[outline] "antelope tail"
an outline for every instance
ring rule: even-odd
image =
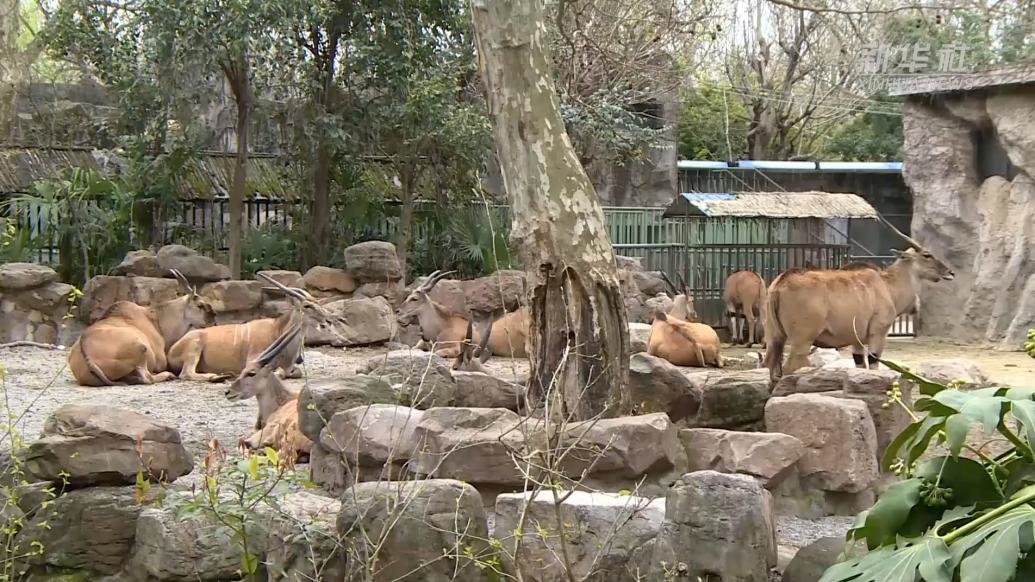
[[[764,364],[770,371],[770,379],[773,384],[783,375],[783,354],[787,338],[787,334],[779,318],[779,289],[773,288],[766,302],[764,323],[765,341],[765,357]]]
[[[89,357],[85,348],[86,333],[81,335],[78,343],[81,355],[89,371],[105,386],[113,386],[114,384],[93,361]]]

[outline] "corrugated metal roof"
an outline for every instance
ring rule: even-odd
[[[743,160],[731,162],[723,161],[693,160],[679,160],[676,168],[683,170],[723,170],[736,171],[759,170],[802,172],[856,172],[879,173],[900,173],[902,169],[902,162],[851,162],[829,161],[783,161]]]
[[[699,194],[681,194],[666,210],[662,217],[696,216],[717,217],[743,217],[795,219],[800,218],[862,218],[873,219],[877,217],[877,211],[865,200],[856,194],[809,191],[805,192],[737,192],[721,197],[701,199]]]
[[[113,152],[100,150],[35,148],[0,148],[0,193],[21,193],[30,191],[34,182],[59,176],[63,171],[76,167],[97,170],[107,174],[116,174],[119,170],[119,159]],[[228,195],[233,176],[234,156],[222,154],[203,154],[186,167],[179,180],[178,187],[180,198],[214,198]],[[283,159],[273,156],[252,156],[248,162],[248,176],[246,184],[246,196],[279,199],[294,199],[296,192],[288,187],[289,182],[286,178],[287,169]]]

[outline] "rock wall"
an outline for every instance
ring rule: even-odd
[[[72,306],[70,300],[74,290],[72,286],[59,281],[56,271],[45,266],[26,263],[7,263],[0,266],[0,343],[4,343],[24,340],[50,344],[65,343],[74,328],[74,321],[67,317]]]
[[[921,333],[992,344],[1004,349],[1021,349],[1028,328],[1035,327],[1035,261],[1030,260],[1035,240],[1035,88],[1024,87],[958,96],[911,98],[904,106],[904,178],[914,193],[913,236],[954,267],[957,275],[953,282],[924,283],[920,304]]]

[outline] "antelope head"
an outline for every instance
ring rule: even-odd
[[[286,348],[296,342],[301,334],[302,324],[301,319],[293,323],[261,353],[254,359],[249,361],[240,374],[226,390],[225,395],[228,400],[235,401],[259,396],[265,391],[272,387],[274,383],[280,384],[280,380],[276,376],[274,372],[277,367],[277,361]]]
[[[898,262],[908,264],[912,272],[922,279],[933,282],[954,280],[954,273],[948,265],[939,259],[915,240],[902,232],[880,215],[877,219],[905,241],[909,247],[904,251],[893,250]]]
[[[397,318],[399,322],[405,325],[412,323],[416,320],[419,321],[422,314],[427,312],[426,308],[432,305],[432,301],[429,294],[436,284],[449,275],[455,273],[455,271],[447,271],[435,270],[423,283],[412,290],[408,295],[400,306],[398,310]],[[422,328],[427,323],[431,322],[421,322]]]
[[[169,345],[192,329],[198,329],[214,325],[216,312],[211,302],[198,294],[196,289],[177,269],[170,269],[171,274],[176,278],[185,294],[170,301],[157,305],[154,310],[162,333]]]
[[[680,285],[678,288],[662,270],[662,276],[670,290],[673,303],[672,307],[667,314],[686,321],[696,321],[697,317],[692,298],[685,280],[681,274],[679,276]]]
[[[302,288],[290,287],[263,273],[257,273],[260,278],[273,285],[273,287],[264,287],[264,291],[277,291],[281,292],[293,300],[297,306],[301,308],[309,320],[319,329],[328,332],[345,342],[346,338],[339,329],[347,324],[345,317],[332,312],[319,303],[316,298]]]

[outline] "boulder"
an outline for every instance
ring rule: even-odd
[[[504,408],[516,411],[523,407],[525,390],[524,386],[507,381],[486,373],[470,371],[453,371],[452,376],[456,385],[455,407],[466,407]]]
[[[357,286],[356,282],[350,274],[344,270],[323,266],[314,266],[307,271],[303,277],[304,284],[307,289],[348,294],[352,293],[356,290]]]
[[[68,492],[39,507],[13,540],[19,554],[30,553],[34,543],[42,544],[44,551],[41,555],[30,555],[27,560],[29,564],[56,568],[81,569],[103,574],[113,574],[119,571],[130,553],[136,534],[137,519],[143,508],[135,499],[134,487],[97,487]]]
[[[400,395],[399,403],[421,409],[437,406],[449,406],[455,401],[456,385],[451,374],[449,364],[442,358],[433,354],[416,350],[397,350],[370,359],[358,371],[384,380],[392,385]]]
[[[6,263],[0,265],[0,289],[7,291],[28,289],[41,286],[58,280],[58,275],[52,268],[42,265],[31,263]]]
[[[873,421],[865,403],[856,400],[813,394],[794,394],[789,396],[772,398],[765,408],[765,424],[768,431],[788,434],[799,439],[807,449],[799,462],[800,473],[822,490],[858,493],[871,487],[878,479],[877,442]]]
[[[560,519],[556,512],[553,496],[546,492],[502,494],[496,497],[495,532],[507,532],[503,543],[506,568],[510,573],[520,572],[523,581],[550,582],[567,579],[561,543],[564,539],[575,580],[616,582],[643,580],[647,572],[638,572],[636,563],[629,559],[657,536],[665,514],[664,499],[653,500],[635,496],[563,490],[560,494],[564,501],[559,505]],[[523,533],[518,544],[511,538],[517,530]]]
[[[641,323],[631,322],[629,324],[630,346],[630,354],[636,354],[648,351],[651,326],[649,323]]]
[[[300,272],[292,270],[263,270],[257,272],[256,275],[264,275],[288,287],[304,288],[303,276]],[[257,279],[269,286],[268,282],[263,281],[257,277]]]
[[[962,388],[978,388],[989,384],[989,379],[986,373],[974,362],[970,360],[960,358],[954,359],[931,360],[921,363],[915,370],[917,374],[929,380],[947,385],[951,382],[957,382],[962,381]]]
[[[347,270],[358,283],[383,283],[389,281],[396,281],[403,278],[402,267],[394,244],[381,241],[367,241],[347,247],[344,252]]]
[[[425,412],[408,407],[386,404],[370,404],[335,413],[321,433],[320,442],[325,449],[333,453],[341,453],[348,462],[355,466],[378,467],[394,464],[402,465],[412,457],[420,442],[416,440],[415,431]]]
[[[382,297],[368,298],[344,299],[323,304],[324,308],[331,313],[343,317],[346,323],[336,328],[337,334],[325,329],[320,329],[312,317],[307,315],[306,338],[307,345],[319,345],[330,344],[338,347],[367,345],[389,341],[396,333],[396,320],[394,311],[386,299]]]
[[[154,305],[177,298],[180,288],[179,283],[173,279],[145,277],[118,277],[99,275],[90,279],[84,287],[77,312],[77,316],[86,323],[92,323],[104,316],[108,309],[118,301],[128,301],[144,306]]]
[[[570,450],[559,467],[567,475],[577,478],[586,471],[598,478],[611,475],[627,479],[668,471],[679,464],[684,457],[676,429],[665,412],[570,423],[566,426],[560,442],[560,450]]]
[[[623,299],[628,321],[631,327],[634,324],[640,325],[645,324],[649,324],[653,318],[648,315],[648,311],[643,298],[638,292],[634,295],[630,295],[623,292]],[[646,351],[647,347],[645,342],[642,345],[642,349],[632,337],[631,339],[631,353],[635,353],[639,351]]]
[[[837,349],[827,348],[814,348],[808,357],[808,365],[817,368],[821,368],[834,365],[842,360],[840,353]],[[851,363],[854,367],[854,362]]]
[[[266,545],[269,549],[265,561],[267,579],[271,582],[307,582],[317,580],[344,580],[347,572],[345,550],[339,542],[335,529],[335,522],[342,503],[336,499],[302,491],[288,494],[278,500],[279,514],[274,518]]]
[[[162,272],[159,267],[157,258],[155,254],[148,250],[137,250],[128,252],[123,260],[113,271],[113,275],[126,276],[161,277],[167,274]]]
[[[666,294],[663,293],[649,298],[644,301],[645,311],[645,323],[651,323],[656,313],[667,313],[673,308],[673,300]]]
[[[501,270],[487,276],[462,282],[462,292],[466,302],[467,311],[476,314],[494,314],[499,315],[505,312],[516,310],[525,303],[525,272],[516,270]]]
[[[41,312],[53,319],[62,319],[70,308],[69,299],[73,292],[74,287],[65,283],[54,281],[40,286],[12,293],[7,291],[4,295],[22,307]]]
[[[776,540],[771,495],[751,476],[726,474],[710,471],[699,471],[685,475],[668,492],[665,508],[665,518],[655,542],[651,562],[654,580],[667,579],[666,570],[689,580],[715,579],[730,582],[768,582],[771,567],[776,565]]]
[[[200,295],[209,300],[217,313],[248,311],[258,308],[262,302],[264,282],[253,280],[228,280],[205,284],[199,291]]]
[[[659,271],[632,271],[633,279],[640,293],[649,297],[654,297],[660,293],[665,294],[669,293],[670,289]]]
[[[912,422],[912,418],[903,406],[889,402],[889,396],[882,394],[850,391],[846,391],[836,396],[863,401],[867,407],[874,426],[877,446],[876,455],[878,460],[882,458],[884,452],[890,443]],[[912,396],[910,390],[902,390],[901,399],[906,406],[912,407]]]
[[[421,445],[411,470],[419,474],[440,478],[456,479],[471,483],[503,485],[521,485],[525,478],[518,469],[519,459],[512,458],[512,454],[524,451],[526,427],[519,427],[522,418],[510,410],[478,408],[433,408],[427,410],[416,426],[414,440]]]
[[[838,562],[839,558],[845,547],[845,539],[841,537],[825,537],[817,540],[800,549],[793,557],[783,573],[782,582],[819,582],[825,571]]]
[[[73,486],[134,484],[138,471],[150,472],[152,480],[172,481],[192,471],[193,461],[182,444],[180,434],[175,428],[133,411],[104,405],[90,405],[66,404],[57,409],[46,421],[41,438],[29,444],[24,455],[24,468],[27,474],[41,481],[60,481],[65,478]]]
[[[665,360],[645,353],[637,353],[631,356],[628,380],[629,397],[636,413],[666,412],[673,422],[696,417],[701,406],[702,387],[683,374],[679,368]]]
[[[891,370],[852,368],[840,370],[844,375],[843,391],[848,394],[865,394],[877,396],[885,396],[892,389],[892,385],[898,381],[900,377],[898,373]]]
[[[697,416],[687,421],[687,427],[720,428],[732,429],[750,426],[761,421],[764,416],[765,405],[770,396],[769,387],[769,373],[767,369],[753,369],[753,370],[730,372],[709,372],[701,390],[701,403]]]
[[[619,270],[624,270],[636,272],[641,272],[644,270],[642,264],[643,257],[633,257],[617,255],[615,257],[616,261],[616,265]]]
[[[317,439],[312,445],[309,458],[311,480],[323,490],[335,495],[340,495],[350,485],[355,481],[349,466],[341,453],[330,451],[324,447]]]
[[[320,440],[320,434],[327,422],[338,412],[369,404],[392,404],[396,402],[397,395],[388,383],[379,378],[363,375],[350,375],[338,379],[311,381],[302,388],[299,395],[299,429],[313,442]]]
[[[172,276],[168,271],[175,269],[191,282],[198,283],[231,279],[231,272],[227,266],[217,263],[212,259],[182,245],[167,245],[160,248],[156,256],[159,269],[163,276]]]
[[[679,437],[686,451],[690,471],[712,470],[724,473],[738,473],[750,475],[762,480],[767,489],[772,489],[792,471],[805,450],[801,441],[792,436],[776,433],[743,432],[704,428],[679,430]]]
[[[395,281],[375,283],[376,282],[366,283],[359,286],[353,294],[353,298],[369,298],[382,297],[387,300],[393,305],[397,305],[401,303],[406,296],[406,290],[399,279]]]
[[[773,396],[784,396],[796,393],[818,393],[839,391],[843,390],[858,394],[884,395],[899,378],[899,374],[890,370],[879,370],[850,367],[846,368],[835,367],[815,368],[810,367],[801,369],[780,379],[773,391]]]
[[[371,581],[481,582],[497,578],[490,568],[483,571],[468,555],[483,556],[487,550],[487,522],[480,495],[472,486],[458,481],[441,479],[415,481],[359,483],[350,488],[342,497],[342,508],[337,519],[337,531],[359,556],[371,555],[372,544],[378,544],[377,561],[367,564]]]

